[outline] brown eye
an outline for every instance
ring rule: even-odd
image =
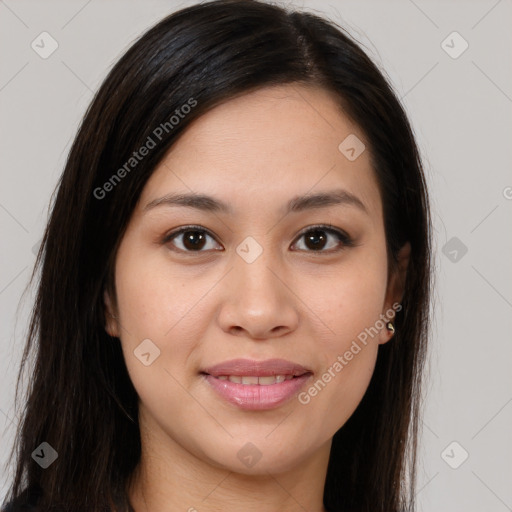
[[[340,245],[348,247],[353,245],[353,243],[349,236],[339,230],[321,226],[315,226],[302,233],[298,239],[304,239],[304,243],[305,249],[300,247],[300,250],[304,250],[308,252],[332,252],[330,249],[336,250]]]
[[[300,235],[299,240],[304,239],[303,247],[299,247],[299,250],[307,252],[328,253],[337,251],[347,247],[351,247],[355,244],[348,235],[341,231],[330,227],[321,226],[312,226]],[[171,249],[178,252],[193,253],[205,252],[211,250],[224,250],[217,243],[214,237],[206,230],[199,226],[186,226],[165,236],[163,243],[172,245]]]
[[[305,236],[305,245],[309,248],[315,250],[322,249],[325,245],[328,238],[324,232],[320,230],[309,231]]]
[[[214,240],[212,236],[205,230],[201,228],[192,226],[188,226],[172,233],[166,236],[163,243],[171,242],[178,251],[189,252],[203,252],[207,250],[214,249],[211,242],[209,244],[209,239]]]
[[[188,250],[199,250],[203,248],[205,244],[206,238],[202,232],[198,231],[187,231],[182,233],[183,237],[183,243],[184,247]]]

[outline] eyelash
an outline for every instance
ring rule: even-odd
[[[354,240],[344,232],[336,228],[330,224],[317,225],[309,226],[299,234],[296,240],[298,240],[308,233],[314,231],[323,231],[335,235],[342,244],[341,248],[325,250],[301,250],[299,251],[315,254],[320,254],[325,253],[330,254],[338,252],[346,248],[355,246]],[[208,235],[218,243],[213,235],[208,230],[201,226],[197,225],[188,225],[190,226],[185,226],[165,235],[162,241],[162,244],[167,244],[175,238],[184,233],[190,231],[197,231]],[[177,248],[173,248],[174,251],[184,253],[192,254],[196,253],[200,254],[208,251],[201,250],[195,251],[185,250]]]

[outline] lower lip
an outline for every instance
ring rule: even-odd
[[[206,380],[221,397],[240,408],[248,410],[263,410],[276,408],[297,394],[312,374],[308,373],[282,382],[269,385],[260,385],[242,384],[234,383],[228,380],[221,380],[210,375],[204,375]]]

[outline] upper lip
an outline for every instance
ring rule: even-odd
[[[297,363],[282,359],[269,359],[261,361],[246,359],[234,359],[229,361],[225,361],[207,368],[202,371],[214,377],[223,376],[264,376],[287,375],[300,376],[306,373],[311,373],[311,371],[303,366]]]

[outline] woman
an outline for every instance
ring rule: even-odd
[[[341,28],[314,15],[248,0],[222,0],[188,7],[169,16],[143,35],[115,65],[93,100],[72,146],[40,251],[41,280],[24,356],[36,352],[24,415],[14,448],[15,476],[3,510],[111,510],[160,511],[175,510],[386,511],[413,510],[421,376],[426,350],[431,282],[430,216],[427,189],[417,148],[408,119],[387,81],[356,43]]]

